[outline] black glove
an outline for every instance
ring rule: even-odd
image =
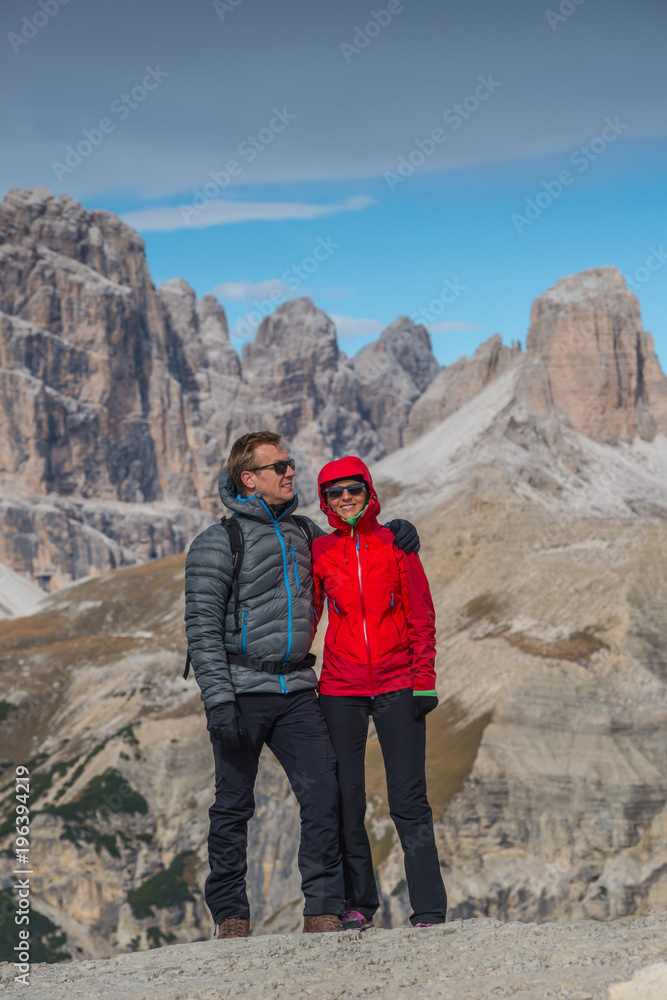
[[[418,720],[424,717],[430,712],[436,708],[438,704],[438,698],[434,695],[413,695],[412,713],[415,720]]]
[[[240,747],[240,737],[247,733],[247,728],[239,708],[235,700],[214,705],[211,709],[206,709],[207,721],[207,728],[213,738],[219,741],[229,748],[234,749]]]
[[[386,525],[394,535],[394,543],[401,549],[407,552],[411,552],[418,553],[420,548],[420,539],[416,528],[411,522],[403,519],[394,519]]]

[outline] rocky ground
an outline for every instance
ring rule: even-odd
[[[348,931],[338,935],[276,936],[180,945],[98,961],[86,961],[57,966],[35,965],[30,975],[31,1000],[66,1000],[101,998],[105,1000],[224,1000],[243,996],[248,1000],[285,997],[290,1000],[354,998],[378,994],[385,1000],[442,997],[452,1000],[480,1000],[507,996],[520,1000],[662,1000],[667,993],[667,911],[652,911],[648,916],[603,923],[593,921],[537,924],[503,923],[487,918],[459,920],[431,929]],[[0,982],[4,988],[23,989],[13,982],[13,967],[5,962],[0,967]]]

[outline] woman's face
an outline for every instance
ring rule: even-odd
[[[368,502],[369,492],[365,485],[351,479],[341,479],[326,490],[327,504],[333,512],[346,519],[353,517],[362,511]],[[348,487],[354,490],[356,495],[350,493]],[[357,493],[358,487],[362,487],[361,493]],[[332,497],[330,490],[334,493]],[[338,495],[342,491],[342,495]]]

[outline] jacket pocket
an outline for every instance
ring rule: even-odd
[[[389,632],[386,634],[390,642],[395,643],[400,646],[406,642],[407,635],[402,632],[401,627],[401,623],[396,616],[401,613],[402,609],[397,603],[396,594],[392,592],[389,599],[387,611],[384,619],[389,625]]]
[[[327,596],[326,600],[327,606],[329,626],[325,643],[329,643],[331,646],[335,646],[336,642],[342,623],[342,615],[333,597]],[[331,634],[329,637],[329,630]]]

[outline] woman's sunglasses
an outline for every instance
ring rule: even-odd
[[[360,496],[363,492],[365,488],[365,483],[357,483],[346,486],[341,486],[337,485],[329,487],[325,491],[326,496],[330,499],[340,499],[346,490],[351,496]]]
[[[276,475],[280,476],[284,475],[288,466],[293,470],[295,470],[295,458],[291,458],[287,460],[281,460],[261,467],[257,467],[247,471],[260,471],[266,469],[272,468]]]

